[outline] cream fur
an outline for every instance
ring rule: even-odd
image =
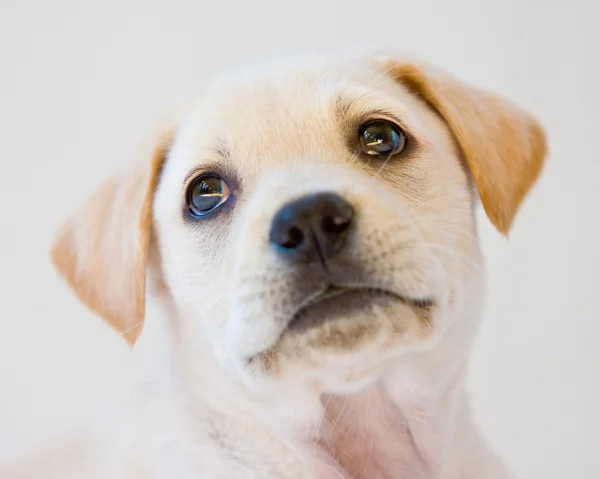
[[[470,415],[465,383],[469,352],[481,318],[484,278],[473,211],[480,196],[495,227],[506,234],[520,204],[539,173],[545,154],[544,133],[533,119],[507,102],[423,65],[396,58],[346,58],[338,61],[305,59],[221,79],[168,126],[151,155],[112,182],[63,229],[54,251],[54,260],[78,295],[112,324],[131,344],[135,343],[147,315],[146,328],[134,351],[138,362],[131,389],[112,415],[59,451],[15,467],[1,478],[69,478],[104,479],[137,478],[506,479],[509,474],[481,437]],[[274,253],[267,240],[271,219],[282,205],[305,194],[329,190],[344,196],[356,210],[356,229],[347,248],[348,267],[361,272],[353,276],[343,268],[331,274],[391,290],[405,297],[433,298],[435,305],[427,314],[407,304],[375,307],[294,336],[285,332],[286,323],[317,273],[290,266]],[[411,144],[406,154],[383,165],[377,158],[367,162],[348,147],[356,133],[353,121],[370,110],[384,110],[400,119]],[[200,221],[186,220],[182,205],[184,178],[194,169],[211,171],[216,165],[232,185],[234,200],[215,215]],[[157,311],[145,314],[144,271]]]

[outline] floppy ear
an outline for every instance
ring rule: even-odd
[[[173,129],[169,128],[158,137],[152,148],[137,164],[106,182],[62,227],[52,248],[51,255],[55,266],[81,300],[101,316],[133,346],[143,327],[145,310],[146,269],[152,226],[152,206],[154,193],[172,138]]]
[[[445,73],[428,66],[411,62],[402,62],[396,59],[384,58],[383,67],[398,81],[423,98],[446,121],[454,135],[474,179],[487,215],[496,228],[504,235],[508,234],[519,207],[541,171],[547,151],[544,130],[534,118],[507,101],[491,93],[467,85]]]

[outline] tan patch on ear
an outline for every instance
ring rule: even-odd
[[[444,73],[427,66],[414,63],[403,63],[395,59],[385,59],[383,67],[401,83],[419,95],[433,107],[448,124],[463,152],[466,161],[478,188],[483,205],[490,220],[501,233],[507,235],[522,202],[540,174],[547,152],[546,139],[543,129],[535,119],[507,101],[493,94],[467,85]]]
[[[145,312],[146,269],[152,225],[152,209],[153,197],[173,134],[174,128],[168,128],[156,141],[152,152],[146,155],[132,168],[106,182],[66,223],[59,232],[51,251],[51,257],[57,269],[82,301],[101,316],[126,339],[130,346],[134,344],[142,330]]]

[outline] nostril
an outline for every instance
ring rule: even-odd
[[[344,232],[350,226],[351,220],[351,216],[347,215],[338,214],[323,216],[322,223],[322,228],[325,233],[332,234],[338,234]]]
[[[293,226],[288,229],[279,242],[280,246],[287,249],[296,249],[301,245],[304,240],[304,234],[300,228]]]

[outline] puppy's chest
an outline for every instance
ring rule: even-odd
[[[188,477],[207,477],[235,479],[256,479],[260,478],[293,479],[430,479],[436,475],[432,473],[431,464],[423,455],[422,437],[415,437],[407,419],[380,391],[372,391],[353,396],[332,396],[324,400],[323,416],[318,418],[319,430],[317,438],[310,437],[282,440],[261,424],[250,425],[244,421],[237,421],[225,416],[213,416],[202,425],[188,425],[188,436],[180,446],[194,444],[193,451],[183,446],[189,469],[201,474]],[[183,461],[176,460],[180,467]]]
[[[383,396],[374,392],[355,397],[344,397],[330,398],[326,403],[326,415],[323,422],[321,434],[323,447],[336,461],[351,479],[423,479],[432,477],[431,465],[425,458],[419,448],[419,439],[414,436],[406,416],[401,412]]]
[[[434,476],[430,465],[420,450],[419,438],[415,438],[406,418],[398,409],[379,393],[373,392],[354,397],[336,397],[326,398],[323,418],[319,421],[320,425],[318,440],[309,439],[293,441],[285,445],[279,440],[254,430],[241,430],[237,427],[232,428],[220,427],[220,432],[212,435],[213,445],[217,446],[220,468],[228,471],[228,477],[294,479],[430,479]]]
[[[207,470],[208,462],[212,463],[208,470],[217,474],[213,477],[249,479],[267,478],[278,479],[432,479],[432,475],[427,473],[427,468],[406,431],[395,424],[383,429],[381,425],[369,430],[362,424],[350,422],[324,425],[322,441],[303,443],[291,450],[276,443],[262,439],[255,442],[241,442],[239,437],[217,438],[218,446],[208,459],[205,454],[201,462],[200,470]]]

